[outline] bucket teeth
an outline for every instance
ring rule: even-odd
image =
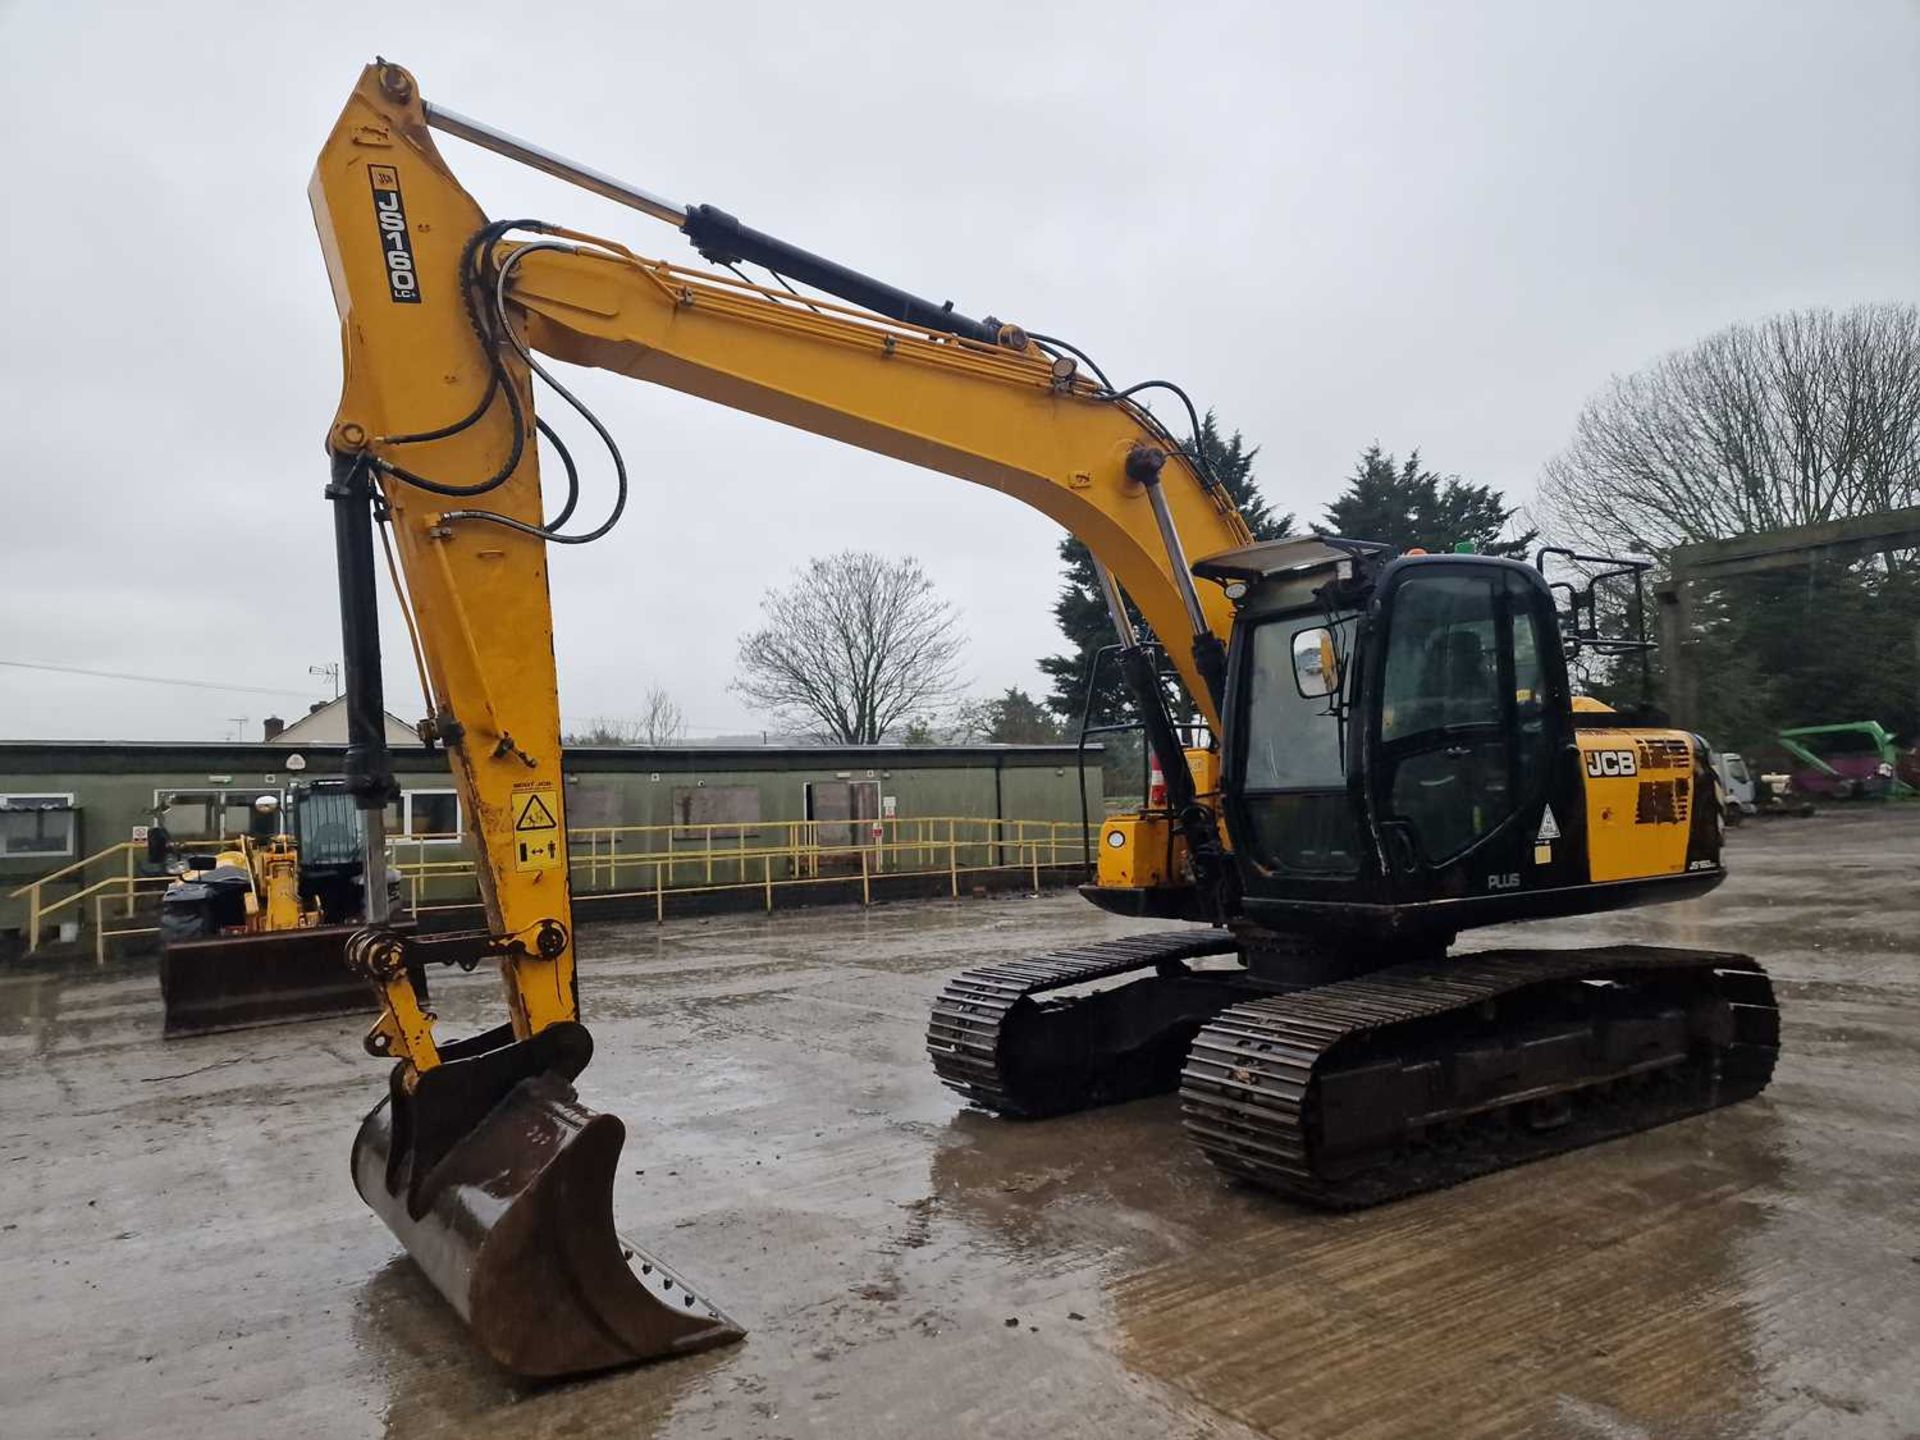
[[[675,1272],[614,1230],[611,1195],[625,1131],[619,1118],[582,1107],[564,1072],[550,1069],[515,1080],[483,1117],[432,1157],[396,1152],[411,1145],[396,1132],[423,1138],[444,1129],[427,1117],[394,1115],[423,1097],[397,1094],[365,1117],[352,1151],[355,1185],[496,1362],[524,1378],[555,1378],[692,1352],[740,1339],[745,1331]],[[519,1042],[507,1050],[539,1059],[537,1042]],[[497,1079],[503,1051],[482,1056]],[[428,1076],[473,1062],[455,1061]]]

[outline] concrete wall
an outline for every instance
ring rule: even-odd
[[[779,843],[785,831],[765,829],[774,822],[805,819],[808,783],[875,782],[880,795],[894,797],[899,820],[939,816],[1068,821],[1080,816],[1079,785],[1072,746],[711,748],[678,746],[655,749],[616,747],[570,749],[565,764],[568,827],[678,825],[674,795],[716,787],[746,787],[758,793],[760,829],[744,841],[749,846]],[[338,775],[343,753],[340,747],[246,744],[62,743],[0,742],[0,793],[73,794],[77,805],[75,859],[130,838],[135,827],[149,823],[157,792],[224,790],[242,805],[259,793],[282,789],[293,779]],[[25,902],[6,898],[6,892],[70,863],[66,858],[0,855],[0,932],[21,929]],[[443,755],[412,748],[393,752],[402,792],[450,790],[452,782]],[[1100,765],[1090,747],[1086,786],[1094,820],[1102,814]],[[471,892],[470,884],[451,880],[434,887],[426,899],[452,899]],[[439,859],[465,855],[463,843],[424,847]],[[622,850],[654,849],[659,838],[631,837]],[[294,754],[305,760],[304,768],[288,769]],[[404,860],[421,847],[405,846],[397,856]]]

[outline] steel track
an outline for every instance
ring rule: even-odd
[[[1713,1109],[1759,1093],[1770,1078],[1778,1050],[1779,1020],[1770,982],[1754,960],[1741,955],[1626,946],[1566,952],[1504,951],[1391,967],[1355,979],[1235,1005],[1201,1029],[1190,1050],[1181,1090],[1186,1129],[1210,1160],[1229,1174],[1314,1205],[1345,1209],[1370,1205]],[[1554,1004],[1556,1019],[1531,1033],[1500,1030],[1500,1014]],[[1528,1066],[1527,1046],[1555,1047],[1554,1066]]]
[[[1049,992],[1145,970],[1171,984],[1190,983],[1185,961],[1237,952],[1236,940],[1224,932],[1189,928],[1084,945],[967,971],[949,980],[934,1004],[927,1036],[928,1051],[941,1081],[970,1099],[1002,1114],[1037,1118],[1171,1088],[1178,1081],[1170,1074],[1164,1083],[1150,1083],[1137,1054],[1130,1065],[1128,1052],[1055,1055],[1046,1067],[1022,1066],[1021,1055],[1031,1048],[1022,1032],[1045,1021],[1040,998]],[[1216,1010],[1243,996],[1244,991],[1226,989],[1224,976]],[[1069,998],[1056,1003],[1069,1008],[1077,1002]]]

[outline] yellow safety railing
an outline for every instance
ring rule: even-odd
[[[131,936],[158,933],[158,925],[139,925],[108,928],[106,908],[117,903],[121,906],[123,918],[133,918],[137,901],[149,894],[158,895],[171,883],[173,876],[133,876],[125,882],[125,890],[116,895],[109,887],[120,884],[118,878],[104,882],[89,896],[92,913],[92,931],[95,963],[104,964],[109,941]]]
[[[87,901],[117,887],[127,914],[131,915],[138,880],[158,880],[163,888],[166,877],[142,877],[137,874],[138,859],[148,852],[145,841],[119,841],[9,892],[7,899],[26,899],[27,952],[38,950],[46,923],[70,907],[82,915]],[[97,868],[110,868],[113,873],[89,883],[88,875]],[[70,891],[49,896],[49,887],[60,887],[64,884],[75,887]],[[223,839],[193,843],[222,844]]]
[[[863,904],[871,902],[873,882],[891,877],[945,875],[955,896],[962,876],[997,871],[1028,871],[1037,889],[1042,870],[1085,863],[1086,856],[1080,820],[1002,820],[978,817],[914,817],[876,820],[739,822],[706,824],[587,827],[568,831],[574,901],[654,899],[656,918],[663,918],[668,895],[758,889],[769,912],[781,888],[860,881]],[[399,837],[393,844],[393,868],[402,878],[411,908],[419,913],[460,904],[471,894],[472,860],[445,854],[459,836]]]
[[[895,877],[945,875],[951,895],[959,895],[961,877],[989,872],[1026,871],[1037,889],[1044,871],[1087,862],[1080,820],[1004,820],[976,817],[913,817],[876,820],[755,822],[589,827],[569,830],[570,868],[575,902],[652,898],[659,919],[670,895],[759,889],[769,912],[782,888],[860,881],[862,904],[871,903],[874,882]],[[49,923],[68,911],[92,919],[95,959],[104,962],[107,940],[156,932],[156,925],[107,928],[110,907],[123,919],[134,919],[140,901],[163,891],[173,877],[137,873],[146,843],[124,840],[12,890],[7,898],[27,900],[27,951],[37,951]],[[456,853],[463,839],[452,833],[390,838],[389,868],[401,878],[411,910],[423,912],[470,904],[476,891],[472,858]],[[193,847],[227,844],[241,837],[191,840]],[[89,874],[102,868],[111,873],[89,881]]]
[[[162,892],[173,878],[169,875],[141,875],[138,866],[149,850],[146,841],[127,840],[110,845],[8,892],[6,899],[26,900],[27,954],[38,950],[50,922],[57,922],[65,911],[72,910],[77,918],[93,914],[96,959],[104,959],[104,939],[111,936],[154,933],[156,926],[138,927],[103,932],[102,922],[107,904],[117,905],[123,918],[133,917],[140,899]],[[196,851],[243,846],[248,842],[243,834],[190,838],[178,841],[177,848]],[[90,874],[102,868],[110,872],[90,881]]]

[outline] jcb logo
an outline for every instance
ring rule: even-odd
[[[1593,777],[1606,777],[1635,776],[1639,772],[1636,754],[1630,750],[1588,751],[1585,756],[1586,773]]]
[[[369,167],[377,224],[390,287],[390,298],[397,303],[418,303],[420,299],[416,270],[397,172],[392,166],[376,165]]]

